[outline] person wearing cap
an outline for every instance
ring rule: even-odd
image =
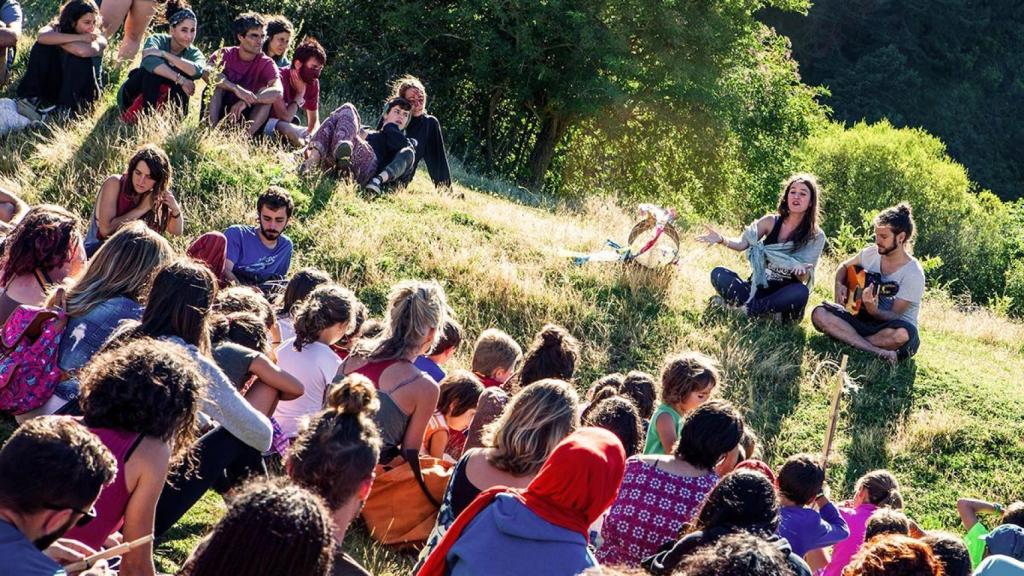
[[[985,558],[974,574],[983,574],[987,576],[997,576],[1015,574],[1020,574],[1024,576],[1024,528],[1013,524],[1002,524],[980,538],[985,543]]]

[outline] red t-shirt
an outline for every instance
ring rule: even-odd
[[[316,79],[311,82],[306,83],[304,95],[304,104],[301,108],[308,111],[314,111],[318,110],[320,89],[319,84],[319,80]],[[279,68],[280,79],[283,85],[283,98],[286,106],[291,104],[295,100],[294,89],[291,83],[290,78],[291,66]]]
[[[230,82],[237,84],[249,91],[255,93],[271,85],[278,76],[277,67],[272,59],[261,53],[251,61],[244,61],[239,54],[238,46],[221,49],[214,53],[210,60],[211,64],[218,66],[223,62],[223,73]]]

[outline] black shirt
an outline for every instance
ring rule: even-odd
[[[368,142],[374,150],[377,160],[377,167],[376,172],[380,172],[391,163],[400,150],[411,145],[407,137],[397,125],[393,123],[385,124],[382,129],[376,132],[371,132],[367,137]]]

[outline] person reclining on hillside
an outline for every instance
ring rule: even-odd
[[[411,170],[403,179],[406,184],[411,180],[421,160],[425,163],[431,179],[437,188],[451,188],[451,176],[445,149],[442,130],[439,120],[426,111],[427,92],[423,84],[417,77],[407,75],[395,81],[392,87],[392,97],[400,97],[409,101],[412,106],[410,120],[405,130],[408,136],[417,141],[415,162]]]
[[[269,117],[272,103],[282,95],[283,91],[277,67],[272,59],[262,52],[266,24],[263,16],[248,11],[238,16],[232,24],[232,30],[238,41],[238,46],[223,48],[214,53],[210,59],[211,67],[221,67],[220,72],[213,78],[214,84],[206,112],[209,125],[216,126],[225,117],[241,122],[247,122],[246,130],[251,136],[260,132]]]
[[[55,106],[67,111],[79,112],[98,98],[101,86],[99,72],[102,55],[107,45],[107,40],[99,30],[99,7],[91,0],[69,0],[62,8],[59,17],[39,31],[38,37],[31,50],[25,72],[17,89],[17,97],[24,99],[40,113],[50,110]]]
[[[348,171],[355,180],[374,194],[380,194],[385,184],[399,182],[414,169],[416,143],[405,136],[404,128],[408,124],[412,105],[404,98],[392,98],[385,103],[383,126],[380,131],[367,130],[362,126],[359,114],[353,104],[347,102],[331,113],[313,136],[305,151],[306,160],[301,167],[302,173],[309,173],[315,167],[330,170]]]
[[[286,277],[292,256],[292,241],[284,233],[294,209],[294,204],[287,190],[272,185],[257,199],[258,226],[246,225],[234,225],[225,230],[224,235],[227,240],[226,260],[223,272],[228,281],[265,288],[266,282],[282,280]]]
[[[783,320],[799,322],[802,318],[813,282],[814,272],[826,240],[825,234],[819,227],[820,188],[814,176],[807,174],[797,174],[784,181],[776,215],[765,216],[749,226],[739,240],[727,239],[711,227],[707,227],[707,233],[697,239],[710,244],[719,244],[736,251],[747,251],[753,270],[751,277],[745,282],[734,271],[718,266],[711,272],[711,282],[718,294],[718,300],[732,306],[740,306],[748,316],[777,315]]]
[[[272,116],[267,122],[263,133],[270,135],[276,133],[282,134],[296,147],[303,146],[311,134],[316,132],[320,125],[319,108],[320,85],[319,78],[326,62],[326,52],[317,40],[308,36],[297,46],[290,66],[286,66],[279,69],[284,94],[272,104]],[[299,109],[305,110],[306,126],[297,125],[294,121]]]
[[[892,363],[909,358],[917,352],[920,344],[917,327],[920,304],[925,291],[925,278],[922,266],[908,251],[915,227],[910,205],[903,203],[884,210],[875,217],[875,245],[866,247],[858,254],[841,263],[835,275],[835,302],[825,302],[812,311],[812,322],[818,330],[855,348],[873,353]],[[856,315],[846,309],[849,293],[846,283],[848,267],[860,267],[870,275],[863,290],[863,303]]]

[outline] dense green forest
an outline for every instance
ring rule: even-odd
[[[832,108],[835,119],[846,122],[888,120],[896,126],[921,127],[943,139],[954,159],[966,166],[973,180],[1006,200],[1024,197],[1024,114],[1020,114],[1024,93],[1024,3],[1016,0],[816,0],[806,16],[772,10],[763,18],[792,40],[793,53],[805,83],[827,87],[831,94],[822,100]]]

